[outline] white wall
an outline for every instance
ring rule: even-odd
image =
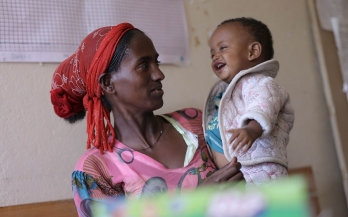
[[[266,0],[260,1],[246,0],[242,1],[232,0],[185,0],[190,37],[190,51],[191,63],[187,66],[160,66],[167,77],[163,82],[165,106],[155,113],[169,112],[184,107],[196,107],[201,108],[210,87],[216,80],[210,68],[210,57],[207,39],[218,23],[226,19],[241,16],[250,16],[265,22],[272,31],[275,43],[275,58],[280,61],[280,72],[276,80],[289,91],[295,111],[295,123],[288,148],[289,168],[312,166],[315,176],[321,208],[334,210],[336,216],[348,216],[347,210],[325,99],[311,32],[309,16],[305,0]],[[24,63],[0,63],[0,187],[0,206],[6,206],[71,198],[70,176],[76,161],[84,151],[86,142],[85,121],[71,125],[55,116],[50,101],[49,94],[51,77],[58,64],[44,64],[44,65]]]
[[[45,64],[41,66],[38,64],[0,63],[0,112],[0,184],[1,188],[0,195],[0,206],[4,206],[62,199],[71,197],[71,183],[69,177],[76,161],[84,150],[84,141],[86,141],[85,128],[85,123],[80,123],[73,126],[56,117],[52,108],[49,95],[50,83],[56,64]]]

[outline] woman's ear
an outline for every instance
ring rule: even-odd
[[[107,73],[104,73],[99,76],[98,81],[101,86],[102,90],[107,93],[115,93],[115,90],[112,85],[111,80],[111,74]]]
[[[254,42],[249,45],[249,53],[248,57],[249,61],[251,61],[257,59],[261,56],[262,51],[262,47],[260,43],[258,42]]]

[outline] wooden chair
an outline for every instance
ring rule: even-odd
[[[293,168],[288,170],[289,176],[298,175],[300,175],[305,178],[305,179],[307,183],[309,199],[311,201],[309,201],[313,217],[314,216],[318,216],[320,212],[319,200],[318,198],[317,191],[315,183],[314,175],[311,167],[307,166],[309,167]]]

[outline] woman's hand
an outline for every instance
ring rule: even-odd
[[[200,185],[201,186],[215,184],[228,182],[232,182],[245,181],[244,177],[241,171],[240,172],[241,165],[238,161],[237,163],[237,158],[233,157],[231,161],[223,167],[218,170],[215,172],[210,176],[203,181]]]

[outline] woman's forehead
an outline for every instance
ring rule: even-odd
[[[151,39],[143,33],[137,31],[137,32],[134,36],[130,42],[128,49],[128,53],[143,54],[156,52],[155,48]]]
[[[133,45],[131,44],[139,46],[139,44],[147,43],[150,42],[152,43],[151,39],[142,32],[138,31],[136,31],[130,43],[130,47]]]

